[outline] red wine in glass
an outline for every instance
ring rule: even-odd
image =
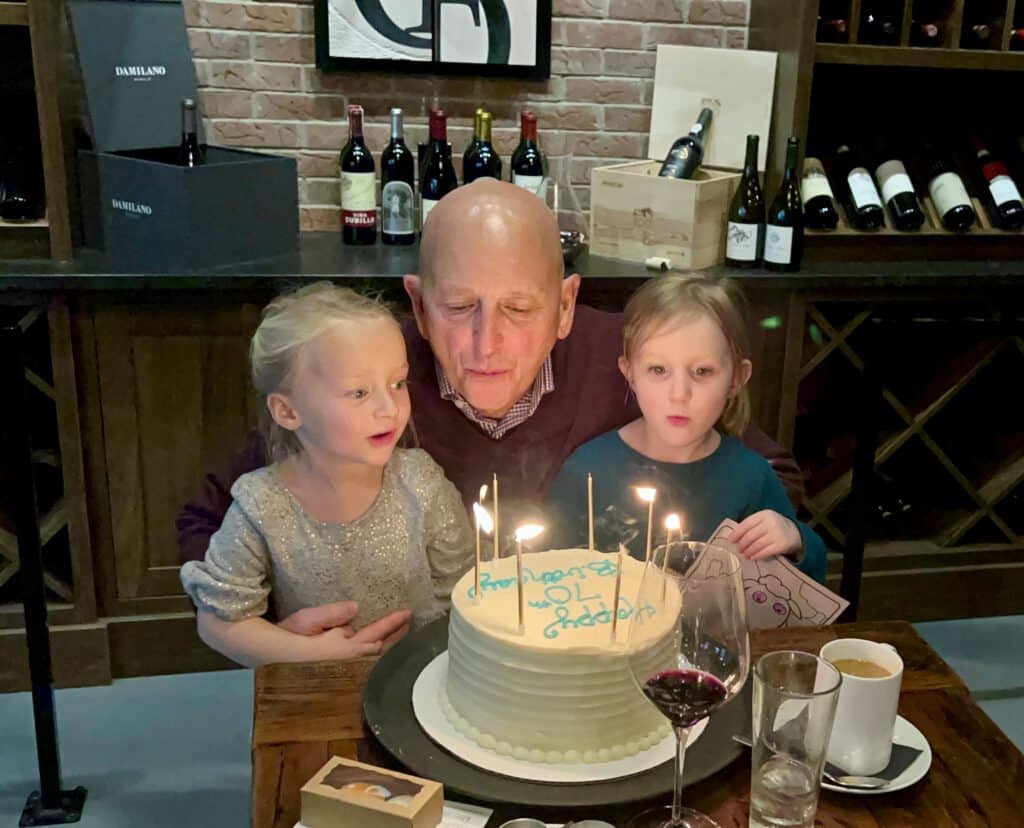
[[[745,613],[746,603],[739,560],[723,547],[688,541],[681,541],[657,548],[645,570],[635,604],[647,611],[632,617],[627,648],[627,663],[638,688],[671,723],[677,740],[674,794],[672,808],[657,808],[640,813],[629,822],[630,828],[715,828],[716,823],[707,816],[681,805],[686,745],[692,727],[709,716],[741,690],[749,674],[749,644]],[[667,652],[652,637],[652,630],[664,630],[667,623],[674,626],[673,645]]]
[[[661,671],[648,678],[643,689],[645,694],[676,728],[689,728],[708,716],[728,698],[727,688],[721,681],[709,673],[698,670],[686,669]]]

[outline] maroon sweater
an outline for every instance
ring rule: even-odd
[[[496,441],[439,395],[433,351],[411,323],[404,326],[410,365],[409,384],[412,404],[414,440],[438,462],[469,504],[477,497],[480,486],[498,474],[504,526],[511,526],[524,507],[542,503],[559,469],[574,450],[594,437],[620,427],[641,415],[616,364],[621,351],[622,316],[578,305],[570,336],[554,345],[552,357],[555,390],[543,397],[534,415]],[[266,465],[265,447],[258,433],[253,432],[242,453],[233,458],[227,467],[206,476],[201,496],[186,504],[177,521],[181,560],[202,560],[211,535],[219,526],[231,502],[230,487],[241,474]],[[743,442],[770,462],[796,504],[802,493],[802,476],[793,458],[753,425],[743,436]]]

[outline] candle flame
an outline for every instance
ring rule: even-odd
[[[485,500],[488,493],[488,488],[487,483],[481,486],[478,499],[481,503]]]
[[[665,520],[665,528],[670,531],[679,531],[682,525],[680,515],[673,513],[667,516]]]
[[[655,499],[657,494],[656,489],[648,487],[636,487],[635,491],[638,497],[643,501],[647,503],[652,503]]]
[[[515,533],[515,540],[518,542],[528,541],[540,535],[544,530],[544,526],[537,524],[525,524],[516,528]]]
[[[489,535],[493,532],[493,519],[487,510],[478,503],[473,503],[473,511],[477,525],[482,531]]]

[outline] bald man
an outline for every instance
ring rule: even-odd
[[[503,513],[519,504],[540,504],[562,464],[575,449],[593,437],[622,426],[640,416],[617,365],[622,343],[622,316],[575,305],[581,276],[565,276],[556,218],[538,197],[521,188],[491,179],[482,179],[449,193],[431,212],[421,239],[418,274],[405,276],[404,285],[412,304],[415,323],[404,326],[409,359],[414,440],[436,459],[469,504],[496,472],[501,486]],[[224,476],[208,475],[203,496],[187,505],[178,520],[182,560],[201,559],[230,502],[230,485],[243,473],[266,464],[265,449],[256,437]],[[767,458],[794,498],[802,487],[798,469],[789,456],[754,427],[744,437],[744,442]]]

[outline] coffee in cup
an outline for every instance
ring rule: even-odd
[[[889,645],[862,639],[839,639],[822,646],[820,657],[830,662],[844,674],[826,759],[851,775],[870,775],[880,773],[889,763],[903,671],[903,662],[896,650]]]
[[[871,661],[861,659],[847,658],[837,658],[830,662],[841,672],[847,675],[863,678],[884,678],[891,675],[891,671]]]

